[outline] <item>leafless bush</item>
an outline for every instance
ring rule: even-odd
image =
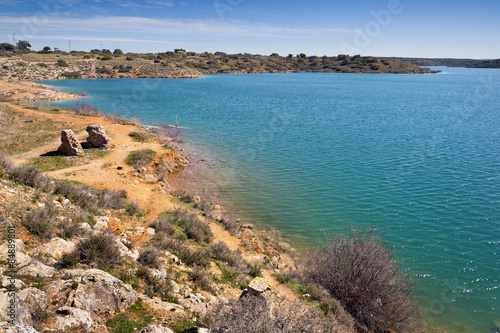
[[[133,216],[138,216],[142,214],[142,211],[139,204],[137,202],[131,201],[127,203],[126,206],[125,210],[128,215]]]
[[[0,154],[0,167],[6,171],[8,171],[13,167],[13,163],[11,161],[8,157],[1,153]]]
[[[308,307],[297,301],[289,301],[275,297],[269,299],[247,295],[246,297],[236,301],[231,301],[227,304],[222,303],[218,303],[211,307],[203,319],[203,323],[209,327],[213,333],[232,332],[246,332],[251,333],[264,332],[268,333],[289,332],[309,332],[313,333],[332,332],[346,332],[350,331],[324,315],[315,308]]]
[[[203,267],[197,266],[195,266],[191,272],[190,271],[189,275],[193,282],[194,282],[201,288],[206,291],[213,292],[217,291],[214,284]]]
[[[307,259],[304,264],[306,278],[323,287],[334,297],[339,300],[347,312],[351,314],[358,322],[369,330],[375,332],[381,332],[385,329],[405,330],[414,324],[414,320],[418,317],[418,312],[410,299],[411,294],[414,284],[412,278],[407,274],[401,271],[400,266],[394,259],[392,250],[384,246],[379,236],[371,231],[353,231],[348,236],[330,236],[326,238],[326,244],[314,251],[307,253]]]
[[[9,169],[9,175],[10,179],[23,184],[34,188],[38,188],[47,193],[51,193],[54,189],[54,182],[51,178],[44,175],[43,171],[33,166],[13,166],[11,165]]]
[[[99,201],[97,196],[93,194],[91,187],[87,185],[76,185],[72,183],[61,181],[56,181],[55,190],[55,194],[60,194],[69,200],[73,203],[79,206],[83,209],[90,212],[97,213],[99,210]]]
[[[230,250],[228,246],[225,243],[220,242],[213,244],[212,243],[211,248],[212,256],[216,259],[223,261],[227,263],[231,266],[236,269],[240,272],[245,272],[245,273],[249,271],[247,264],[242,257],[240,251],[234,251]]]
[[[170,220],[163,218],[158,218],[154,220],[148,225],[152,228],[157,232],[161,232],[165,233],[169,235],[173,235],[175,233],[176,229],[172,224]]]
[[[123,208],[125,204],[125,200],[127,196],[127,192],[124,190],[119,190],[113,191],[115,190],[102,189],[97,192],[97,197],[99,202],[99,206],[106,209],[114,208],[115,209],[119,209]]]
[[[46,240],[50,239],[53,235],[53,231],[56,225],[55,217],[56,218],[58,214],[57,207],[51,203],[47,203],[41,207],[29,212],[23,220],[22,225],[27,228],[30,233],[38,237],[42,240]]]
[[[87,96],[87,92],[83,89],[79,91],[76,93],[76,95],[84,97]]]
[[[58,223],[58,236],[64,239],[69,238],[73,238],[76,236],[81,236],[82,234],[82,229],[80,224],[76,223],[69,219],[65,220],[65,221]]]
[[[78,251],[80,257],[80,261],[84,263],[102,268],[109,268],[119,263],[121,258],[119,250],[115,242],[114,235],[110,232],[105,232],[107,233],[94,234],[78,243],[76,251]]]
[[[81,115],[92,116],[104,116],[103,112],[98,108],[92,105],[85,102],[76,102],[73,106],[72,110],[77,114]]]
[[[152,246],[148,246],[150,247],[145,247],[140,250],[138,259],[137,260],[141,265],[153,268],[157,268],[160,264],[159,258],[161,254],[160,253],[158,249]]]
[[[162,125],[156,127],[152,127],[149,131],[155,135],[157,136],[159,143],[163,145],[166,144],[171,144],[182,143],[181,132],[182,131],[178,128],[167,125],[162,124]]]

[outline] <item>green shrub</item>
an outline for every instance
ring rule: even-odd
[[[145,142],[149,139],[153,138],[153,136],[149,134],[141,132],[133,131],[128,134],[134,141],[139,142]]]
[[[110,54],[106,54],[100,59],[104,61],[112,60],[113,58],[114,57]]]
[[[69,64],[65,61],[61,59],[59,59],[56,64],[56,66],[63,67],[69,67]]]
[[[145,166],[149,164],[155,158],[156,154],[156,152],[148,148],[140,150],[131,152],[127,158],[125,163],[137,169],[142,166]]]

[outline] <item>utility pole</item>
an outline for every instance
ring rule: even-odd
[[[101,52],[103,48],[102,49],[102,44],[100,44],[101,46]]]
[[[69,52],[71,52],[71,40],[68,40],[69,44]]]
[[[15,33],[13,33],[13,44],[15,47]]]

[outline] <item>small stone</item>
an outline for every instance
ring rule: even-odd
[[[155,229],[150,227],[149,227],[145,229],[144,233],[145,235],[149,235],[151,236],[155,235]]]

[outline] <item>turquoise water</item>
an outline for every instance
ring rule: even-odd
[[[439,68],[444,73],[431,75],[337,74],[298,73],[294,74],[214,75],[192,80],[128,79],[59,81],[49,83],[70,91],[87,90],[87,101],[108,112],[117,112],[149,124],[173,123],[177,114],[181,126],[189,127],[183,133],[192,149],[197,152],[196,162],[210,170],[209,176],[200,176],[193,182],[219,191],[218,196],[224,205],[263,225],[279,229],[292,239],[313,244],[321,241],[325,232],[343,232],[351,226],[374,226],[397,251],[406,268],[419,277],[418,294],[429,318],[445,325],[453,332],[499,332],[500,319],[500,70],[490,69]]]

